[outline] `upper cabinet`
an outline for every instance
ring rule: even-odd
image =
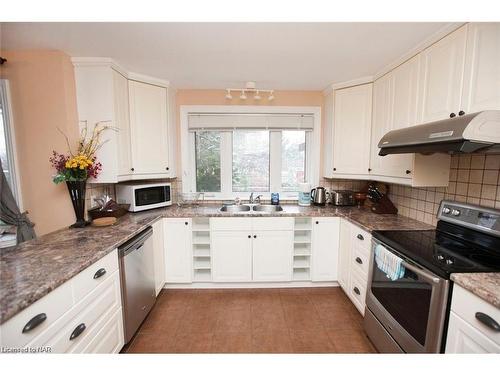
[[[472,113],[484,110],[500,109],[500,23],[470,23],[468,27],[467,44],[465,64],[464,87],[462,94],[462,98],[461,109],[467,113]]]
[[[422,63],[420,82],[421,82],[420,108],[419,123],[425,123],[445,119],[459,114],[460,108],[460,104],[462,92],[466,47],[467,31],[467,25],[466,25],[445,37],[425,50],[421,53]]]
[[[327,176],[334,177],[341,175],[354,175],[366,173],[369,165],[370,136],[371,126],[372,98],[372,83],[336,90],[333,97],[333,130],[331,143],[333,150],[333,156]]]
[[[175,177],[174,161],[175,153],[175,125],[173,92],[167,82],[126,72],[109,59],[92,60],[84,58],[74,58],[78,113],[81,126],[85,124],[91,128],[98,122],[107,122],[113,129],[102,134],[103,146],[97,151],[97,157],[103,166],[102,173],[92,182],[99,183],[114,183],[127,180],[165,178]]]

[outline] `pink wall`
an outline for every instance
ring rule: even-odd
[[[22,197],[25,210],[29,210],[29,216],[35,224],[36,234],[41,235],[62,228],[74,222],[74,215],[66,186],[62,184],[56,186],[52,182],[53,171],[48,160],[53,149],[63,153],[67,151],[65,139],[56,129],[59,128],[75,141],[78,135],[78,124],[73,66],[68,55],[58,51],[2,51],[2,56],[9,60],[1,67],[0,76],[10,81],[12,107],[20,176]]]

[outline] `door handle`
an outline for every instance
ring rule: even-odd
[[[497,332],[500,332],[500,324],[493,319],[493,318],[486,314],[481,312],[476,312],[475,314],[475,318],[488,327],[493,330]]]
[[[96,279],[97,279],[103,276],[107,272],[105,268],[103,268],[99,269],[94,275],[93,278]]]
[[[42,323],[47,319],[47,315],[44,313],[39,313],[27,322],[22,331],[23,334],[29,332],[34,329]]]
[[[354,287],[353,290],[357,295],[360,295],[360,290],[356,287]]]
[[[364,237],[360,234],[358,234],[357,237],[359,240],[364,240]]]
[[[73,340],[77,338],[86,328],[86,325],[83,323],[81,323],[74,329],[70,336],[69,340]]]
[[[361,258],[357,257],[356,256],[355,261],[359,264],[363,264],[363,262]]]

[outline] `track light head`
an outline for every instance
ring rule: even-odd
[[[271,91],[268,97],[269,102],[270,101],[274,100],[274,91]]]
[[[246,100],[247,98],[247,97],[244,90],[241,91],[240,99],[242,100]]]

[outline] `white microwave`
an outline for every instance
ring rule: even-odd
[[[116,192],[117,202],[121,204],[130,204],[129,211],[134,212],[163,207],[172,205],[171,183],[143,184],[130,184],[120,184],[116,185]]]

